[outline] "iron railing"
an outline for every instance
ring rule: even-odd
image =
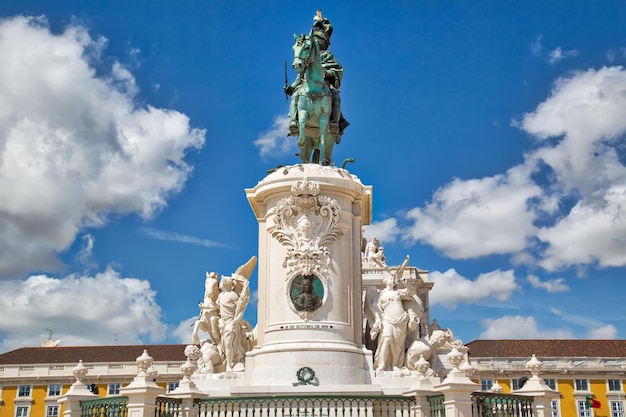
[[[80,401],[81,411],[81,417],[127,417],[127,409],[128,397],[124,396],[116,396],[114,397],[109,397],[84,400]]]
[[[274,397],[251,397],[207,398],[195,400],[194,407],[198,407],[198,417],[410,417],[416,404],[415,399],[410,397],[392,396],[297,396],[276,396]]]
[[[474,392],[471,394],[472,406],[472,417],[533,417],[533,397],[508,394],[481,392]]]
[[[430,417],[445,417],[445,409],[444,402],[445,398],[444,394],[437,394],[439,395],[428,396],[427,399],[430,411]]]
[[[160,397],[156,397],[156,404],[155,417],[179,417],[182,415],[181,411],[182,399],[174,398]]]

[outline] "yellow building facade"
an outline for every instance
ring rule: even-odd
[[[514,393],[530,375],[524,365],[534,353],[543,364],[541,376],[549,386],[559,392],[561,396],[552,403],[552,417],[626,417],[624,412],[626,373],[626,340],[601,341],[593,340],[478,340],[468,343],[471,378],[482,391],[490,391],[499,385],[504,393]],[[154,358],[154,368],[158,373],[155,378],[158,385],[170,392],[175,389],[183,375],[179,367],[185,362],[184,345],[139,345],[135,346],[100,346],[76,347],[23,348],[0,355],[0,417],[57,417],[62,415],[63,407],[57,401],[75,381],[72,370],[81,359],[89,371],[83,382],[101,397],[118,396],[120,388],[129,384],[137,374],[136,358],[145,350]],[[600,408],[587,407],[587,397],[592,397],[600,402]]]
[[[474,369],[473,380],[481,385],[481,390],[490,390],[497,383],[504,393],[513,393],[521,387],[522,378],[530,376],[524,364],[534,354],[543,364],[542,377],[548,386],[561,393],[560,397],[552,402],[552,417],[625,417],[625,396],[624,385],[626,381],[626,340],[477,340],[468,344],[470,362]],[[587,404],[590,397],[599,402],[600,408],[592,408]]]

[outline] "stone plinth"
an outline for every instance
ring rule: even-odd
[[[361,317],[361,253],[362,227],[371,221],[371,187],[365,186],[345,169],[308,164],[280,168],[245,192],[259,223],[258,306],[257,347],[247,354],[244,385],[259,386],[273,385],[286,386],[298,382],[297,371],[305,367],[311,368],[319,385],[367,384],[371,382],[371,356],[364,352]]]

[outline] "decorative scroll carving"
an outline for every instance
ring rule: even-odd
[[[292,185],[291,190],[292,196],[286,197],[278,201],[275,207],[270,210],[269,220],[273,223],[268,229],[269,233],[288,249],[287,254],[283,262],[283,267],[287,268],[285,279],[298,274],[306,276],[316,275],[327,282],[328,276],[329,250],[327,246],[343,234],[341,227],[341,208],[337,200],[327,196],[319,195],[320,190],[318,184],[309,180],[306,177]]]

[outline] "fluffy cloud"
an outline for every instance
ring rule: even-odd
[[[183,321],[172,331],[171,336],[177,339],[178,343],[185,344],[189,344],[193,343],[192,336],[192,332],[193,326],[198,317],[194,316]],[[201,334],[199,336],[202,340],[208,336]]]
[[[466,259],[498,254],[509,254],[517,262],[537,264],[550,271],[579,265],[626,266],[626,116],[626,70],[617,66],[574,73],[557,80],[548,98],[513,124],[531,135],[536,141],[536,147],[525,155],[524,162],[499,175],[467,180],[456,179],[437,190],[428,204],[412,209],[396,219],[387,219],[384,224],[391,234],[401,233],[404,239],[429,244],[451,258]],[[558,288],[557,282],[541,284],[545,287]]]
[[[0,315],[0,333],[3,337],[0,342],[0,351],[25,346],[39,346],[45,335],[44,328],[52,329],[55,333],[54,338],[60,338],[62,345],[102,345],[113,344],[115,336],[119,343],[131,344],[159,342],[165,340],[166,326],[161,320],[161,310],[155,299],[156,294],[151,288],[148,281],[132,278],[125,278],[109,267],[104,272],[91,276],[70,275],[60,279],[52,278],[45,275],[33,275],[22,281],[0,281],[0,311],[6,312]]]
[[[254,143],[259,149],[261,157],[266,157],[272,154],[275,156],[285,155],[296,151],[296,140],[287,136],[289,120],[288,116],[276,116],[270,129],[260,135],[254,142]]]
[[[626,71],[621,67],[611,67],[577,73],[567,78],[560,78],[556,82],[549,98],[538,106],[535,111],[524,116],[520,127],[541,141],[555,137],[563,139],[554,146],[546,142],[531,158],[543,160],[554,172],[559,183],[566,191],[577,190],[585,195],[614,181],[623,182],[626,173],[623,165],[619,161],[615,146],[623,137],[626,132],[626,118],[623,113],[626,106]]]
[[[587,338],[592,339],[599,339],[603,340],[610,339],[617,339],[617,329],[612,325],[607,325],[597,328],[589,329],[588,331]]]
[[[401,231],[397,224],[397,220],[394,218],[390,218],[379,222],[375,222],[370,225],[364,227],[364,235],[369,241],[372,237],[376,237],[381,242],[391,242],[395,241],[397,236],[401,233]]]
[[[512,270],[505,271],[495,270],[487,273],[481,274],[473,281],[462,276],[453,269],[450,269],[443,273],[437,271],[431,272],[429,278],[436,283],[430,293],[430,300],[431,304],[443,304],[449,308],[453,308],[460,303],[472,303],[484,299],[492,298],[501,301],[507,301],[518,287]]]
[[[485,330],[480,334],[480,339],[571,339],[575,337],[569,329],[552,329],[540,330],[537,325],[536,321],[533,317],[511,316],[506,316],[496,319],[486,319],[481,322]]]
[[[69,247],[82,227],[103,225],[108,215],[136,212],[147,218],[164,206],[168,195],[181,189],[192,169],[184,160],[185,153],[204,145],[204,131],[191,128],[188,117],[176,111],[137,105],[135,100],[138,89],[131,72],[116,62],[105,76],[98,76],[90,62],[97,61],[105,41],[92,39],[84,28],[73,25],[60,34],[52,34],[43,19],[18,17],[0,21],[0,56],[4,57],[0,71],[0,277],[15,277],[35,269],[46,270],[58,267],[57,253]]]
[[[626,133],[626,118],[623,113],[626,106],[626,71],[620,66],[582,72],[557,80],[550,97],[533,112],[525,115],[520,126],[541,141],[541,147],[527,157],[531,159],[540,160],[549,166],[554,175],[555,181],[552,187],[563,196],[576,199],[573,207],[553,224],[538,228],[537,236],[547,246],[541,265],[550,271],[572,265],[596,263],[602,266],[626,266],[626,218],[624,209],[626,202],[626,168],[623,163],[624,137]],[[546,140],[555,137],[560,139],[554,144]]]
[[[559,278],[546,281],[541,281],[537,276],[533,275],[529,275],[527,278],[530,284],[535,288],[540,288],[544,289],[549,293],[569,291],[570,287],[565,284],[565,278]]]
[[[494,254],[504,254],[522,251],[527,246],[529,238],[536,232],[533,223],[536,218],[536,213],[528,208],[532,200],[541,197],[542,190],[530,180],[531,169],[525,166],[517,166],[509,170],[506,174],[470,180],[455,180],[436,191],[431,202],[424,208],[415,208],[408,212],[406,217],[414,223],[405,230],[405,238],[422,241],[433,246],[451,258],[471,258]]]

